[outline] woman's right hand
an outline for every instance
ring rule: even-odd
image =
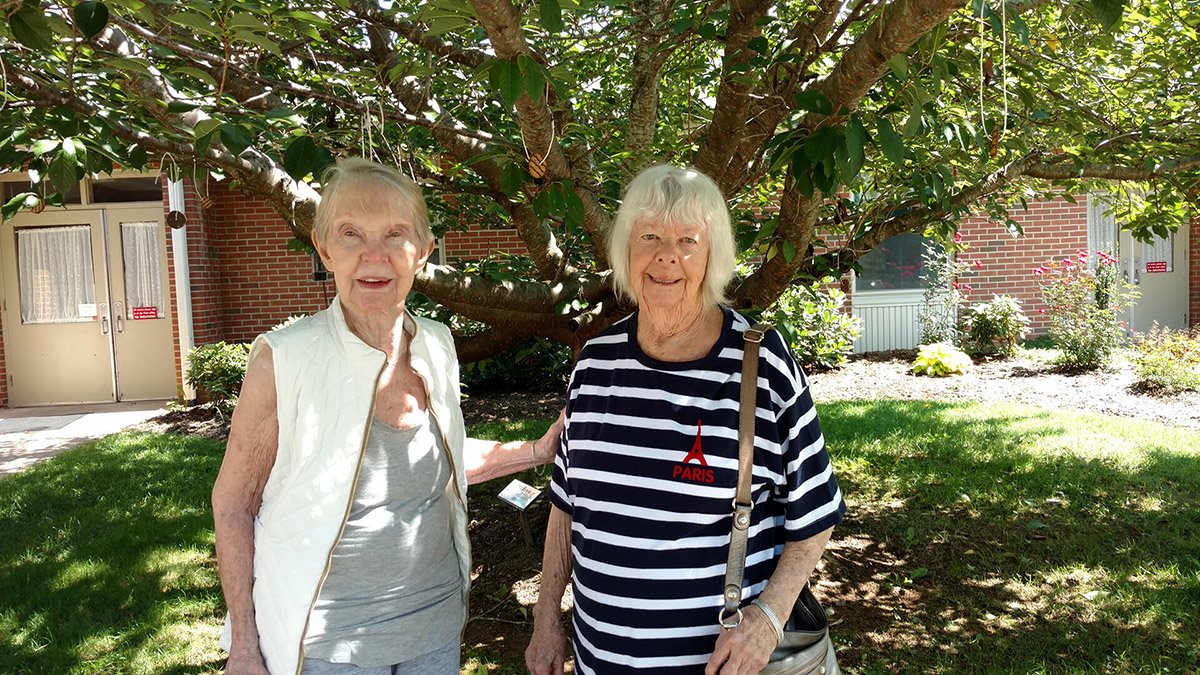
[[[533,635],[525,653],[526,665],[532,675],[563,675],[567,651],[567,638],[556,612],[554,616],[546,616],[539,621],[535,615],[535,626]]]

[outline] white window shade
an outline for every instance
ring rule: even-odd
[[[32,324],[90,322],[96,319],[96,301],[91,242],[91,228],[85,225],[40,228],[17,229],[17,262],[22,324]]]
[[[128,316],[133,319],[150,318],[164,318],[164,291],[161,271],[162,263],[159,242],[159,227],[156,221],[121,223],[121,231],[125,280],[125,291]]]

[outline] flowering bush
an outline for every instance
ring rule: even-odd
[[[794,286],[785,291],[773,306],[763,313],[763,320],[775,324],[790,345],[799,363],[805,367],[836,368],[845,362],[862,330],[862,320],[842,311],[846,294],[832,283],[836,280],[831,277],[823,279],[812,287]]]
[[[1096,251],[1097,261],[1095,272],[1088,269],[1088,252],[1080,250],[1075,259],[1069,258],[1050,262],[1034,270],[1046,309],[1040,310],[1050,317],[1050,334],[1063,352],[1063,364],[1073,367],[1096,368],[1104,364],[1124,338],[1126,326],[1119,313],[1139,295],[1133,287],[1119,278],[1115,258],[1102,251]]]
[[[912,370],[913,374],[937,377],[953,374],[961,374],[967,372],[973,364],[969,356],[963,351],[951,344],[945,343],[936,343],[920,346]]]
[[[963,300],[963,292],[971,290],[971,285],[960,282],[960,278],[970,267],[970,263],[957,259],[956,254],[968,247],[962,240],[961,233],[956,233],[952,242],[927,247],[922,255],[923,267],[924,295],[920,313],[921,341],[925,345],[941,342],[957,344],[961,341],[958,323],[958,310]]]
[[[966,334],[964,342],[969,352],[980,354],[998,354],[1010,357],[1015,354],[1019,342],[1028,331],[1029,320],[1022,310],[1019,300],[1007,295],[996,295],[991,302],[976,303],[970,309],[965,323]]]
[[[1193,390],[1200,389],[1200,327],[1193,327],[1191,331],[1174,333],[1168,328],[1160,328],[1156,325],[1140,340],[1136,348],[1134,358],[1139,381],[1152,386],[1170,389]]]

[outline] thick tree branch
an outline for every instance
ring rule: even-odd
[[[659,94],[662,69],[674,50],[663,45],[673,4],[672,0],[650,0],[635,6],[640,10],[641,17],[632,26],[635,42],[631,71],[630,101],[624,137],[624,151],[627,156],[623,163],[623,169],[627,178],[631,178],[653,160],[653,144],[658,120]]]
[[[559,303],[578,299],[591,303],[610,293],[611,273],[579,275],[551,285],[522,281],[497,281],[476,275],[468,275],[450,267],[432,264],[428,264],[415,280],[413,289],[442,301],[488,307],[501,307],[529,313],[553,313]]]
[[[537,162],[544,166],[545,180],[556,181],[579,178],[573,173],[556,135],[563,130],[557,128],[548,105],[549,97],[543,96],[536,102],[523,92],[516,102],[516,116],[522,139],[531,164]],[[516,62],[518,57],[535,58],[526,41],[521,26],[521,15],[510,0],[475,0],[473,4],[498,58]],[[557,249],[553,235],[547,226],[532,215],[521,213],[522,208],[513,210],[514,221],[522,238],[531,252],[546,246],[545,242]],[[597,221],[596,215],[602,212],[595,195],[589,190],[583,188],[583,181],[575,180],[576,192],[585,205],[585,225],[592,236],[593,255],[603,260],[603,246],[598,235],[602,223]],[[550,281],[569,267],[560,260],[557,272],[549,266],[550,260],[540,261],[535,260],[541,274]]]
[[[887,70],[887,61],[897,55],[905,53],[914,43],[957,10],[966,4],[966,0],[897,0],[886,5],[880,16],[866,28],[860,37],[845,53],[831,72],[817,83],[817,88],[830,102],[835,113],[843,108],[854,110],[861,98],[871,89]],[[826,116],[813,113],[805,117],[802,127],[813,128]]]
[[[750,41],[762,33],[758,21],[772,4],[769,0],[734,0],[730,5],[730,17],[725,37],[724,66],[711,123],[694,161],[696,167],[705,174],[715,178],[724,191],[727,186],[724,177],[732,156],[744,134],[750,94],[757,80],[748,63],[758,54],[747,46]]]

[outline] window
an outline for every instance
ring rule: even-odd
[[[18,195],[23,193],[30,192],[33,186],[26,180],[19,181],[6,181],[0,184],[2,187],[2,193],[0,196],[5,204]],[[69,204],[81,204],[81,190],[78,182],[73,187],[64,197],[64,203]],[[52,191],[54,189],[48,184],[44,189]]]
[[[165,318],[161,269],[162,263],[159,242],[159,227],[157,221],[121,223],[122,248],[125,273],[126,315],[131,319],[150,319]]]
[[[93,322],[97,316],[91,242],[91,228],[85,224],[61,227],[17,229],[17,264],[22,324],[28,324]]]
[[[157,177],[136,177],[126,178],[97,179],[91,182],[91,203],[157,202],[162,202],[162,187]]]
[[[861,271],[855,275],[855,292],[867,292],[924,289],[924,279],[922,255],[927,246],[936,245],[919,235],[906,233],[889,238],[878,247],[860,258]]]

